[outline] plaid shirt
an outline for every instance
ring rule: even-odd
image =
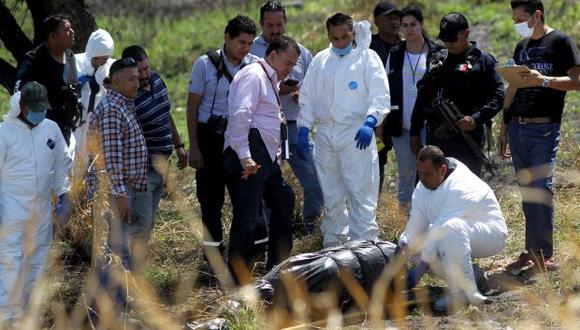
[[[147,191],[148,156],[146,142],[136,117],[134,103],[117,92],[109,90],[104,98],[95,109],[90,119],[89,128],[89,139],[102,142],[97,145],[97,153],[104,155],[105,167],[110,179],[112,194],[117,195],[128,195],[125,188],[126,184],[138,191]],[[91,181],[92,187],[96,187],[94,180]]]

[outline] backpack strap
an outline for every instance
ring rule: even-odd
[[[223,76],[225,76],[229,83],[231,83],[233,79],[232,75],[229,72],[226,67],[224,62],[223,57],[214,50],[210,50],[206,52],[206,53],[211,62],[217,70],[217,76],[218,80]]]

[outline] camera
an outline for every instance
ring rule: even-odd
[[[294,79],[288,79],[284,81],[283,80],[283,84],[284,84],[291,87],[294,86],[298,85],[299,81]]]
[[[225,116],[211,115],[207,122],[207,124],[210,130],[214,133],[220,135],[224,135],[227,127],[227,119]]]
[[[73,131],[82,124],[82,119],[83,105],[79,102],[80,88],[78,84],[74,83],[70,83],[62,87],[62,92],[64,96],[64,105],[63,103],[64,110],[64,119],[65,125]]]

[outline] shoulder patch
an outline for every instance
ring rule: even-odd
[[[49,138],[47,141],[47,146],[52,150],[54,149],[55,145],[55,141]]]

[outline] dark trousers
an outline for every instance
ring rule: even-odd
[[[271,159],[267,149],[257,129],[251,129],[249,135],[249,146],[252,158],[261,167],[256,174],[246,179],[242,178],[243,169],[235,151],[228,147],[224,154],[226,167],[231,176],[232,182],[231,196],[233,207],[233,218],[230,233],[228,256],[228,264],[234,275],[240,275],[240,270],[236,268],[240,261],[248,270],[252,269],[255,253],[254,243],[255,239],[255,230],[258,225],[260,208],[262,197],[270,211],[269,238],[267,264],[268,270],[288,257],[292,247],[292,215],[295,203],[295,197],[293,191],[283,178],[279,164]]]
[[[379,193],[383,192],[382,191],[383,184],[384,180],[385,167],[387,163],[388,155],[388,151],[392,149],[392,141],[390,136],[384,134],[381,138],[385,146],[382,150],[378,152],[379,168],[379,175],[380,173],[379,180]]]
[[[483,161],[478,158],[461,136],[456,135],[447,139],[440,139],[435,136],[428,129],[427,140],[427,144],[437,146],[442,150],[446,157],[452,157],[457,159],[466,165],[473,173],[479,177],[482,175],[482,171]],[[483,128],[481,124],[474,130],[469,133],[480,148],[482,148],[484,139]]]
[[[224,166],[223,155],[224,136],[211,131],[206,124],[199,123],[197,128],[198,142],[201,153],[203,158],[204,166],[196,171],[197,197],[201,207],[201,211],[202,221],[204,225],[204,246],[221,246],[223,238],[221,216],[222,218],[222,208],[224,203],[225,187],[231,194],[231,188],[228,184],[227,173]]]
[[[218,248],[220,253],[223,252],[222,207],[223,208],[226,187],[231,197],[232,192],[231,181],[224,165],[224,155],[223,151],[224,143],[224,136],[212,131],[208,125],[203,123],[198,123],[198,144],[203,157],[204,167],[197,170],[196,173],[197,197],[200,204],[202,221],[204,226],[203,235],[203,246],[205,253],[208,248]],[[256,229],[255,237],[258,245],[263,241],[267,241],[268,236],[267,229],[264,219],[261,216],[259,224]]]

